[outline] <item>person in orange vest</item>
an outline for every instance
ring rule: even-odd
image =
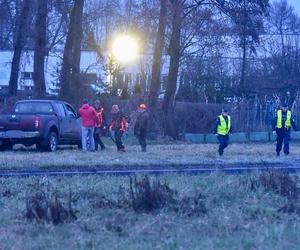
[[[145,104],[141,104],[138,106],[138,110],[139,114],[136,121],[134,128],[134,135],[138,138],[141,148],[142,152],[146,152],[146,149],[147,145],[146,140],[148,125],[149,116],[146,105]]]
[[[122,137],[128,126],[127,120],[126,118],[120,110],[118,105],[113,105],[111,109],[112,120],[110,125],[109,128],[110,133],[114,132],[114,141],[117,147],[117,150],[120,152],[125,152],[125,147],[122,141]]]
[[[94,132],[95,148],[96,152],[98,149],[98,143],[100,146],[102,151],[103,150],[105,149],[105,146],[102,140],[101,141],[101,137],[103,129],[105,129],[105,122],[104,109],[102,105],[101,104],[100,100],[96,100],[94,103],[94,107],[97,114],[98,119],[98,123],[96,124]]]

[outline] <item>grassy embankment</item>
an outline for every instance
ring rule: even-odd
[[[216,144],[201,144],[195,145],[182,143],[180,144],[163,144],[149,145],[147,153],[141,153],[139,146],[135,145],[127,146],[127,153],[117,153],[115,147],[111,145],[104,151],[92,153],[83,153],[77,149],[61,149],[54,153],[42,153],[32,149],[30,150],[21,149],[9,152],[5,152],[1,153],[0,162],[0,168],[20,168],[25,167],[29,168],[34,167],[44,168],[67,167],[98,167],[102,168],[109,167],[129,167],[152,166],[160,167],[169,166],[169,167],[176,166],[180,167],[197,166],[223,166],[244,164],[257,164],[264,163],[270,166],[273,164],[296,164],[299,160],[300,144],[291,144],[291,154],[288,156],[275,157],[275,147],[274,143],[255,144],[251,143],[247,144],[234,144],[229,146],[223,157],[219,157]]]
[[[299,176],[268,174],[261,176],[257,174],[234,176],[216,175],[194,176],[182,176],[176,175],[160,177],[163,184],[158,184],[153,176],[149,186],[147,181],[133,185],[131,191],[129,177],[93,177],[51,178],[1,179],[0,206],[0,249],[7,249],[299,249],[300,241],[300,203],[298,199],[299,187]]]

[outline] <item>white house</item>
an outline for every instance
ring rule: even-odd
[[[121,71],[119,77],[128,79],[128,87],[131,91],[134,87],[134,86],[141,78],[141,74],[146,80],[146,89],[150,79],[152,63],[152,56],[148,55],[139,55],[135,61],[121,65]],[[99,85],[109,83],[109,72],[107,72],[106,66],[107,62],[105,62],[98,56],[96,52],[90,51],[82,51],[80,67],[82,73],[93,74],[97,75],[97,83],[95,83],[95,90],[102,91]],[[59,89],[59,76],[62,63],[62,58],[63,52],[58,53],[50,53],[45,60],[45,68],[46,90],[48,94],[57,94]],[[18,90],[30,90],[34,87],[33,78],[33,61],[34,51],[28,51],[23,53],[21,57],[19,78],[18,83]],[[0,53],[0,89],[8,87],[11,69],[11,64],[13,56],[13,51],[3,50]],[[162,71],[162,75],[163,81],[167,75],[168,65],[168,58],[165,56]]]

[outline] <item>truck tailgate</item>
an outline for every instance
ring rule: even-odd
[[[35,125],[34,123],[36,115],[31,115],[25,114],[27,115],[17,114],[13,114],[11,115],[0,115],[0,131],[16,130],[27,131],[33,131],[37,129],[35,129]]]

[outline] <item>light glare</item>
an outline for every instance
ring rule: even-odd
[[[117,37],[114,41],[112,45],[112,51],[113,55],[118,61],[123,62],[128,62],[132,61],[137,57],[138,51],[138,46],[137,41],[133,38],[127,35],[124,35]]]

